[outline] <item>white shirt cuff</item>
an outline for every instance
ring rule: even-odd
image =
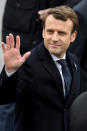
[[[6,69],[5,67],[6,75],[9,77],[11,77],[15,72],[8,73],[6,70]]]

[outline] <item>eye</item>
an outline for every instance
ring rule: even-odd
[[[50,29],[49,29],[46,31],[50,34],[53,34],[54,31]]]
[[[62,36],[63,36],[67,34],[68,33],[64,32],[61,31],[57,33]]]

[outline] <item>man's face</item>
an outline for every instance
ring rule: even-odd
[[[70,44],[70,42],[73,42],[74,41],[76,36],[76,32],[72,33],[70,32],[72,32],[73,24],[71,20],[69,19],[66,21],[64,21],[56,19],[51,15],[49,15],[46,20],[45,25],[45,29],[43,29],[43,33],[44,43],[45,46],[49,52],[55,55],[59,58],[62,58],[64,55],[66,51]]]

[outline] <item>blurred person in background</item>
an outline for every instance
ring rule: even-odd
[[[79,96],[77,98],[73,103],[71,107],[69,116],[70,120],[69,119],[70,124],[70,128],[69,131],[87,131],[87,2],[86,0],[82,0],[79,4],[74,7],[74,9],[76,12],[78,16],[79,20],[79,25],[77,37],[75,41],[71,46],[70,44],[70,48],[69,51],[70,51],[77,55],[80,62],[81,79],[81,92],[85,92],[83,93]]]
[[[7,0],[5,7],[4,14],[3,13],[2,32],[2,41],[6,42],[5,39],[8,34],[11,33],[15,36],[14,37],[19,34],[19,35],[21,38],[21,54],[23,54],[28,51],[32,49],[34,47],[39,43],[42,41],[42,20],[43,16],[48,9],[59,5],[67,5],[71,7],[73,7],[80,1],[82,0],[36,0],[38,1],[34,0],[30,1],[29,0],[23,1],[25,0]]]
[[[64,0],[31,0],[25,0],[27,1],[21,0],[7,0],[5,8],[3,18],[3,20],[2,25],[3,23],[2,32],[2,41],[6,42],[5,41],[5,39],[8,34],[11,33],[15,36],[18,35],[21,37],[21,54],[23,54],[29,50],[30,50],[34,47],[39,43],[42,41],[42,23],[41,19],[42,19],[45,12],[50,8],[60,5],[66,1]]]
[[[86,91],[82,93],[74,100],[74,101],[70,109],[69,114],[69,131],[87,131],[87,91]]]
[[[69,51],[75,54],[75,56],[76,54],[78,58],[80,63],[81,77],[81,88],[82,92],[87,90],[87,56],[86,58],[87,54],[87,0],[81,0],[81,2],[75,6],[73,7],[75,8],[73,8],[76,13],[77,13],[79,21],[79,25],[78,32],[76,39],[73,43],[73,44],[70,45]]]

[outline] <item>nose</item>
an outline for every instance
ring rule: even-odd
[[[52,41],[58,41],[59,39],[58,33],[56,32],[54,32],[52,36]]]

